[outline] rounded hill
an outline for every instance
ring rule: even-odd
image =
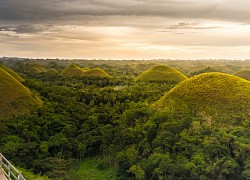
[[[7,72],[20,82],[24,81],[24,79],[18,75],[18,74],[8,67],[2,64],[0,64],[0,68],[6,71]]]
[[[50,75],[58,74],[58,70],[54,68],[50,68],[47,70],[47,74],[52,74]]]
[[[188,78],[183,74],[177,70],[173,68],[166,66],[158,65],[160,66],[155,66],[145,71],[136,78],[135,81],[172,81],[179,82],[184,80]]]
[[[0,68],[0,107],[1,105],[0,112],[0,118],[5,117],[10,117],[14,115],[21,115],[30,113],[30,111],[31,107],[41,105],[42,103],[43,102],[39,99],[33,94],[32,94],[30,90],[23,85],[16,79],[14,77],[4,70]]]
[[[83,72],[84,72],[81,68],[74,64],[72,64],[69,66],[60,73],[61,76],[66,77],[79,77],[83,76]]]
[[[101,77],[101,78],[105,77],[109,78],[110,76],[103,70],[99,68],[95,68],[91,69],[87,68],[81,68],[74,64],[71,65],[61,72],[60,75],[64,76],[65,77],[80,77],[84,76],[91,77]]]
[[[34,63],[28,63],[25,65],[27,69],[28,74],[29,73],[34,74],[38,74],[43,72],[47,72],[46,67],[45,69],[42,65]]]
[[[169,114],[178,116],[179,117],[199,117],[206,120],[209,123],[215,123],[236,124],[245,119],[249,119],[250,115],[250,82],[241,78],[235,76],[222,73],[214,72],[216,73],[204,73],[193,77],[182,82],[176,86],[167,93],[158,101],[153,105],[154,108],[165,112],[169,112]]]
[[[84,70],[84,76],[99,77],[105,78],[109,78],[110,77],[109,74],[106,73],[103,69],[97,68],[92,68],[94,69]]]
[[[246,68],[245,70],[241,70],[237,71],[234,75],[242,78],[248,80],[250,80],[250,69],[247,70]]]

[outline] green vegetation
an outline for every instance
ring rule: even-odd
[[[109,166],[105,164],[105,161],[102,161],[102,159],[98,157],[94,157],[90,158],[86,158],[76,167],[72,169],[69,173],[69,179],[86,180],[84,179],[93,180],[116,180],[117,178],[117,172],[116,168],[112,167]]]
[[[0,68],[4,70],[14,77],[14,78],[20,82],[24,81],[24,79],[11,69],[8,67],[2,64],[0,64]]]
[[[18,171],[24,176],[26,180],[48,180],[50,179],[46,176],[43,176],[38,174],[34,174],[34,173],[23,168],[18,168]]]
[[[188,78],[183,74],[177,70],[167,66],[155,66],[147,70],[138,76],[135,80],[136,81],[172,81],[179,82],[184,80]]]
[[[158,109],[164,109],[170,112],[170,114],[178,114],[178,116],[188,115],[194,117],[200,117],[212,124],[220,123],[226,125],[238,124],[245,120],[249,118],[250,112],[250,82],[238,77],[221,73],[204,73],[184,81],[178,85],[169,92],[162,98],[154,104],[154,107]]]
[[[0,112],[0,117],[9,117],[15,115],[19,115],[28,114],[30,111],[31,107],[35,106],[43,104],[41,103],[43,102],[36,97],[36,96],[31,93],[29,89],[24,86],[16,79],[14,77],[4,70],[0,68],[0,101],[0,107],[1,105]]]
[[[193,76],[198,75],[203,73],[216,72],[220,72],[220,71],[210,67],[207,67],[205,68],[191,73],[190,76]]]
[[[192,67],[203,67],[200,72],[205,71],[204,67],[222,65],[234,72],[250,65],[250,61],[170,61],[140,61],[64,60],[29,60],[3,59],[4,63],[11,67],[25,78],[24,84],[33,92],[37,92],[43,101],[43,105],[31,109],[31,114],[17,115],[0,119],[1,136],[0,141],[0,152],[16,166],[31,170],[34,174],[23,172],[26,177],[34,179],[43,175],[47,176],[51,179],[144,179],[230,179],[244,180],[250,178],[250,133],[249,129],[250,121],[250,82],[238,77],[221,73],[204,73],[185,80],[181,82],[169,81],[133,81],[134,78],[150,67],[156,64],[168,65],[179,69],[187,74],[193,73]],[[86,67],[90,69],[80,68],[83,73],[97,67],[108,72],[112,78],[107,78],[87,76],[71,77],[47,73],[31,74],[26,71],[26,63],[39,63],[47,69],[53,68],[60,72],[73,63],[80,65],[72,68]],[[9,80],[20,83],[2,69],[1,79],[8,74]],[[1,91],[4,95],[8,91]],[[15,87],[12,83],[11,87]]]
[[[250,80],[250,70],[245,69],[243,70],[237,71],[234,75],[242,78],[248,80]]]

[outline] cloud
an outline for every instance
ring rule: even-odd
[[[229,21],[235,21],[249,23],[250,12],[248,9],[250,2],[246,0],[239,1],[236,6],[234,0],[213,0],[209,1],[191,0],[137,0],[115,0],[117,1],[109,0],[48,0],[44,1],[36,0],[0,0],[0,20],[11,21],[30,21],[41,22],[49,20],[61,20],[62,24],[64,18],[70,21],[76,20],[81,21],[84,16],[156,16],[181,19],[205,19]]]
[[[49,29],[53,27],[52,25],[19,25],[15,26],[11,25],[12,26],[8,25],[0,25],[0,32],[14,32],[18,34],[29,33],[29,34],[31,33],[35,33],[42,32]]]

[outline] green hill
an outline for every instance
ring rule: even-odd
[[[38,74],[43,72],[47,72],[46,67],[45,69],[42,65],[34,63],[28,63],[24,66],[26,66],[26,71],[29,73],[34,74]]]
[[[99,77],[105,77],[109,78],[110,76],[103,70],[99,68],[92,68],[94,69],[85,70],[84,72],[84,76]]]
[[[30,108],[33,106],[41,105],[42,101],[32,94],[30,90],[23,85],[16,79],[14,77],[4,70],[0,68],[0,118],[3,117],[10,117],[14,115],[18,115],[27,114],[30,112]]]
[[[71,64],[71,65],[61,72],[60,75],[64,76],[65,77],[80,77],[84,76],[93,77],[110,77],[105,71],[99,68],[95,68],[91,69],[87,68],[81,68],[74,64]]]
[[[29,73],[34,74],[39,74],[43,72],[36,67],[30,67],[28,71]]]
[[[156,66],[152,67],[141,74],[134,80],[137,81],[174,81],[179,82],[184,80],[188,78],[183,74],[177,70],[173,68],[166,66],[159,65],[161,66]]]
[[[54,68],[49,68],[47,71],[48,74],[58,74],[58,70]]]
[[[18,75],[18,74],[8,67],[2,64],[0,64],[0,68],[6,71],[7,72],[20,82],[24,81],[24,79]]]
[[[83,72],[84,72],[81,68],[74,64],[72,64],[69,66],[60,73],[61,76],[66,77],[79,77],[83,76]]]
[[[246,70],[248,69],[244,70],[241,70],[236,72],[234,75],[242,78],[248,80],[250,80],[250,70]]]
[[[87,71],[91,69],[88,68],[82,68],[83,71]]]
[[[244,119],[248,119],[250,116],[250,82],[241,78],[231,75],[215,72],[217,73],[206,73],[195,76],[182,82],[176,86],[167,93],[158,101],[152,106],[156,109],[167,111],[172,116],[185,117],[189,116],[192,117],[199,117],[211,123],[235,124]]]

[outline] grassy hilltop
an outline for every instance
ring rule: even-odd
[[[163,109],[167,111],[171,114],[176,114],[179,116],[185,116],[200,117],[208,121],[212,121],[210,123],[237,123],[242,119],[249,118],[250,116],[250,82],[238,77],[231,75],[220,73],[206,73],[193,77],[182,82],[172,89],[167,94],[154,104],[155,109]],[[215,122],[217,118],[220,119],[220,122]]]
[[[173,68],[167,66],[159,65],[160,66],[156,66],[152,67],[141,74],[134,80],[137,81],[174,81],[179,82],[184,80],[188,78],[183,74],[177,70]]]
[[[23,85],[16,79],[10,74],[4,70],[0,68],[0,117],[9,117],[15,115],[20,115],[29,113],[32,106],[41,105],[42,101],[33,95],[28,88],[27,88]]]

